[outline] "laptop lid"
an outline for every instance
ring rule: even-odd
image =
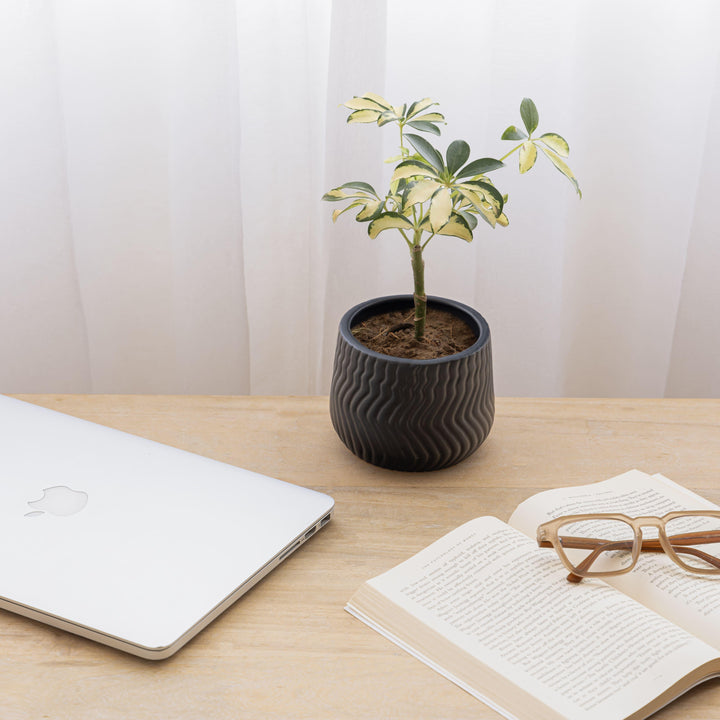
[[[0,607],[145,658],[160,659],[170,656],[331,519],[333,501],[330,496],[5,396],[0,396]]]

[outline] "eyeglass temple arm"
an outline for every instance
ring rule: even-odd
[[[711,531],[713,532],[695,533],[689,533],[670,536],[668,540],[676,553],[683,553],[692,555],[719,569],[720,569],[720,559],[714,556],[708,554],[692,546],[704,543],[716,543],[720,542],[720,531]],[[641,551],[656,552],[665,552],[658,540],[643,540],[641,546]],[[685,545],[690,545],[690,547],[682,547]]]
[[[584,538],[564,537],[562,541],[563,547],[574,549],[592,549],[591,553],[577,566],[577,570],[583,572],[587,571],[602,553],[611,550],[632,549],[633,541],[617,541],[613,542],[592,538]],[[670,541],[676,552],[694,555],[720,570],[720,559],[707,554],[693,547],[681,547],[685,544],[715,543],[720,541],[720,531],[699,533],[689,533],[671,536]],[[658,539],[643,539],[641,545],[641,551],[654,552],[665,552]],[[579,583],[584,577],[572,572],[567,575],[567,581]],[[542,547],[553,547],[549,541],[543,540],[538,543]]]

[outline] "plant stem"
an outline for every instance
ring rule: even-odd
[[[400,232],[406,243],[412,252],[413,244],[409,239],[402,228],[398,228],[399,233]]]
[[[502,162],[515,152],[522,147],[523,143],[522,143],[511,150],[501,158],[500,157],[500,162]]]
[[[414,335],[417,340],[422,340],[424,335],[427,307],[427,299],[424,286],[424,273],[423,246],[421,242],[422,232],[417,226],[417,215],[413,206],[413,218],[415,226],[412,244],[401,229],[401,233],[410,247],[414,283],[414,307],[415,311],[414,324]],[[407,156],[410,152],[404,147],[403,124],[402,121],[399,125],[400,135],[400,147],[402,155]]]
[[[405,147],[404,142],[404,122],[400,121],[399,123],[398,121],[400,140],[400,151],[403,158],[407,158],[410,154],[409,149]]]
[[[425,294],[424,279],[424,261],[422,256],[423,248],[421,242],[421,237],[422,231],[416,230],[414,236],[414,243],[411,248],[411,255],[414,283],[414,304],[415,312],[414,323],[415,339],[422,340],[424,335],[427,307],[427,298]]]

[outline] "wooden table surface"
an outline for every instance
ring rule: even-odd
[[[352,593],[365,580],[393,566],[459,524],[485,513],[507,520],[518,502],[542,489],[602,480],[632,468],[661,473],[720,504],[720,400],[668,400],[498,399],[495,424],[488,440],[474,456],[452,469],[425,474],[405,474],[371,467],[348,452],[332,431],[325,397],[270,397],[22,395],[22,399],[331,494],[336,500],[335,520],[168,661],[145,661],[0,610],[0,719],[5,720],[54,720],[291,719],[488,719],[500,716],[350,616],[342,608]],[[691,691],[655,716],[660,720],[720,720],[720,680],[712,680]]]

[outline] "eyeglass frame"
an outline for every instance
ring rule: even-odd
[[[716,568],[698,568],[685,564],[671,543],[665,531],[666,522],[682,517],[710,517],[720,519],[720,510],[695,510],[693,511],[674,511],[661,516],[641,516],[633,518],[621,513],[590,513],[561,516],[540,524],[537,529],[537,541],[539,547],[553,548],[570,573],[567,577],[568,582],[580,583],[583,578],[617,576],[632,571],[636,565],[641,552],[663,552],[681,568],[692,573],[706,575],[720,574],[720,559],[707,555],[696,549],[684,548],[688,553],[696,555]],[[573,564],[565,553],[565,548],[559,538],[557,530],[564,525],[583,520],[604,520],[602,519],[623,521],[633,529],[633,537],[631,551],[631,563],[626,567],[608,571],[592,571],[588,569],[601,553],[607,551],[608,541],[601,547],[596,545],[593,552],[583,559],[579,567]],[[720,529],[704,532],[683,533],[672,538],[682,538],[686,543],[700,535],[704,535],[707,543],[708,532],[712,533],[718,539],[711,541],[720,543]],[[655,527],[658,531],[658,538],[644,539],[642,533],[642,527]],[[631,540],[611,541],[613,545],[627,545]],[[582,540],[600,542],[600,539],[582,538]],[[580,549],[584,546],[577,546],[569,549]],[[620,547],[612,549],[624,549]],[[586,568],[580,567],[586,564]]]

